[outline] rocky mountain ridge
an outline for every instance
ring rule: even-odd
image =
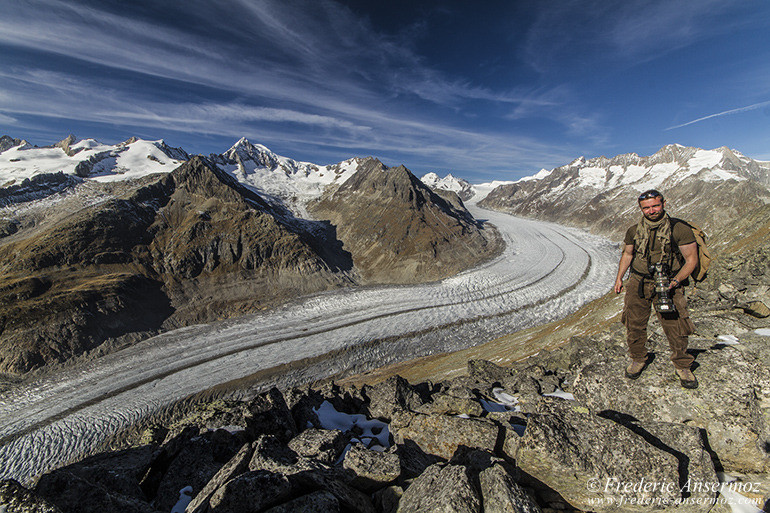
[[[370,159],[353,159],[331,166],[317,166],[288,159],[243,139],[221,156],[194,157],[171,170],[186,153],[157,141],[130,140],[109,149],[94,140],[69,137],[51,148],[33,148],[21,143],[0,153],[0,175],[11,178],[0,192],[0,372],[17,375],[85,354],[93,356],[170,328],[231,317],[281,303],[294,297],[358,283],[409,283],[442,278],[491,257],[500,246],[495,233],[475,222],[456,196],[448,202],[426,188],[403,167],[391,170]],[[357,174],[357,209],[347,210],[344,204],[307,214],[308,203]],[[364,170],[379,164],[380,176],[403,186],[374,191],[370,184],[377,181]],[[373,233],[357,225],[365,220],[379,222],[388,217]],[[420,246],[402,232],[403,225],[420,232]],[[384,217],[378,202],[389,202],[394,209]],[[404,195],[421,199],[400,210]],[[384,260],[369,258],[377,252],[387,256]]]
[[[446,199],[433,192],[403,166],[388,168],[376,160],[368,160],[360,167],[358,172],[338,187],[330,189],[317,200],[309,204],[308,208],[315,217],[329,220],[334,226],[339,226],[338,235],[353,256],[354,263],[366,281],[398,283],[413,275],[423,276],[426,281],[437,280],[478,264],[503,248],[492,228],[485,229],[467,212],[456,194]]]
[[[198,156],[171,173],[67,191],[41,205],[17,213],[18,229],[0,243],[2,321],[2,345],[0,365],[5,372],[22,373],[52,362],[60,362],[100,346],[107,339],[119,345],[166,328],[227,317],[292,297],[349,283],[350,257],[320,237],[326,228],[320,225],[315,238],[282,221],[267,203]]]
[[[599,157],[588,160],[582,157],[567,165],[494,189],[478,204],[485,207],[527,217],[533,217],[587,229],[619,240],[627,227],[639,218],[636,196],[645,189],[657,188],[665,194],[671,215],[685,218],[718,236],[715,242],[727,244],[738,236],[731,227],[732,223],[746,213],[765,207],[770,201],[770,163],[757,161],[727,148],[706,150],[669,144],[651,156],[641,157],[634,153],[617,156],[613,158]]]

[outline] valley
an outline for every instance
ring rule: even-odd
[[[506,243],[506,250],[492,261],[442,281],[418,285],[351,288],[312,296],[263,313],[206,325],[190,326],[162,334],[132,346],[6,392],[0,398],[0,465],[4,476],[26,481],[43,472],[86,454],[103,440],[173,402],[225,382],[259,382],[259,375],[285,386],[313,381],[333,374],[358,372],[418,356],[455,350],[475,345],[514,331],[564,317],[583,304],[606,293],[615,271],[617,246],[586,232],[469,207],[474,216],[496,226]]]

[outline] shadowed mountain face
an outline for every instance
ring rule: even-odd
[[[434,193],[404,167],[388,168],[376,159],[368,159],[360,165],[359,171],[335,190],[329,190],[317,201],[309,205],[309,210],[316,218],[329,220],[337,229],[345,250],[351,252],[356,268],[366,282],[391,283],[402,283],[406,281],[429,281],[444,278],[489,258],[502,247],[493,229],[480,226],[465,209],[458,197],[452,193],[449,201]]]
[[[359,283],[413,283],[446,277],[491,257],[502,245],[493,229],[483,229],[466,210],[457,196],[449,192],[445,200],[428,189],[404,167],[389,169],[374,159],[344,163],[351,178],[311,206],[316,220],[299,219],[279,197],[264,192],[254,180],[244,185],[235,174],[202,157],[194,157],[168,174],[135,174],[136,178],[101,181],[61,173],[36,175],[0,190],[0,205],[5,215],[0,223],[0,372],[18,374],[83,355],[98,355],[174,327],[213,321],[255,311],[303,295]],[[267,181],[277,180],[265,170],[258,170]]]
[[[318,222],[311,232],[299,229],[268,206],[261,198],[203,160],[196,157],[169,174],[121,182],[79,184],[49,197],[43,204],[19,210],[12,230],[7,230],[0,243],[0,372],[22,373],[52,362],[60,362],[98,347],[104,350],[142,338],[165,328],[215,320],[262,308],[289,298],[350,283],[351,259],[334,239],[333,228]]]
[[[729,149],[706,150],[669,145],[650,157],[640,157],[635,154],[620,155],[610,159],[604,157],[588,160],[581,158],[568,165],[557,168],[536,179],[527,179],[495,188],[479,205],[527,217],[533,217],[587,229],[620,240],[629,225],[637,221],[640,216],[636,198],[640,192],[652,188],[660,190],[666,197],[667,209],[672,216],[684,218],[702,227],[710,234],[720,234],[720,242],[728,243],[742,235],[729,227],[740,217],[770,203],[770,163],[755,161]]]

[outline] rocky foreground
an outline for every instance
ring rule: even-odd
[[[694,391],[681,388],[668,359],[668,348],[656,322],[651,325],[652,362],[637,381],[626,380],[622,372],[626,362],[623,327],[619,325],[592,337],[574,337],[559,349],[544,352],[505,368],[484,360],[468,361],[467,375],[446,381],[411,384],[396,375],[379,384],[343,387],[330,383],[287,390],[247,391],[239,396],[195,403],[135,430],[96,455],[46,474],[29,490],[12,480],[0,483],[0,502],[8,511],[115,512],[343,512],[643,511],[672,508],[681,511],[730,511],[731,505],[761,509],[770,496],[770,325],[766,268],[770,253],[761,249],[751,258],[725,258],[709,285],[691,292],[692,311],[698,330],[691,342],[700,387]]]

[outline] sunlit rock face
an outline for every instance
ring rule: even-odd
[[[330,189],[317,201],[309,205],[310,212],[319,219],[328,219],[337,229],[338,236],[352,256],[357,270],[367,282],[407,282],[428,281],[443,278],[488,259],[501,249],[500,242],[491,228],[485,228],[474,220],[456,196],[454,202],[448,201],[432,191],[403,166],[388,168],[374,158],[362,163],[358,172],[336,189]]]

